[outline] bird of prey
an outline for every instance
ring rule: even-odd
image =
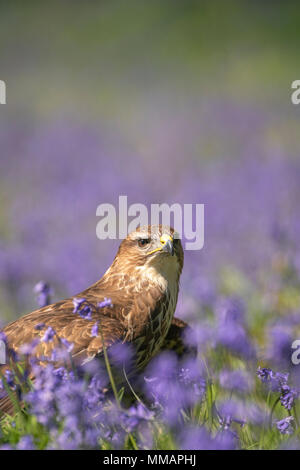
[[[73,344],[72,354],[74,361],[83,362],[103,354],[103,347],[108,349],[116,343],[131,343],[135,348],[135,369],[138,371],[145,367],[152,357],[163,347],[175,348],[176,342],[186,325],[183,321],[173,318],[176,306],[179,288],[179,281],[183,266],[184,255],[180,239],[174,229],[164,225],[149,225],[137,229],[128,235],[121,243],[112,264],[99,281],[80,293],[67,299],[39,309],[20,318],[3,328],[9,347],[17,352],[22,350],[21,346],[45,335],[45,329],[36,327],[41,324],[56,331],[56,335],[51,342],[40,341],[35,350],[35,357],[50,356],[52,349],[56,347],[58,338],[63,338]],[[102,334],[95,336],[92,328],[97,322],[100,326]],[[6,370],[4,365],[2,371]]]

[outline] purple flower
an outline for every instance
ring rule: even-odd
[[[240,402],[232,399],[220,403],[217,408],[218,408],[219,422],[221,430],[229,430],[233,433],[236,438],[237,436],[236,432],[230,429],[232,423],[236,423],[243,427],[246,423],[246,419],[247,410],[245,406]]]
[[[91,332],[91,336],[93,337],[97,337],[98,335],[98,322],[96,322],[92,327]]]
[[[231,450],[236,448],[236,440],[232,434],[224,432],[216,435],[218,436],[214,437],[203,427],[197,427],[185,427],[180,434],[179,441],[180,445],[180,449],[185,450]]]
[[[40,338],[36,338],[30,343],[25,343],[21,345],[19,350],[21,354],[30,356],[31,355],[33,354],[36,348],[36,347],[40,342]]]
[[[42,342],[46,342],[47,343],[52,341],[56,333],[54,329],[52,327],[48,327],[43,336],[41,339]]]
[[[15,389],[16,387],[14,379],[15,379],[15,376],[13,372],[9,370],[6,370],[4,374],[4,375],[6,382],[10,388]]]
[[[230,371],[228,370],[223,370],[220,374],[219,378],[221,386],[226,389],[243,393],[248,392],[252,389],[253,385],[253,381],[251,375],[245,371],[239,370]]]
[[[88,305],[84,305],[86,306],[81,307],[78,313],[83,318],[87,320],[92,320],[92,310],[90,306]]]
[[[98,303],[99,304],[97,304],[99,308],[112,307],[113,305],[111,301],[111,299],[107,299],[106,296],[103,301]]]
[[[59,344],[56,348],[52,349],[50,357],[48,356],[44,357],[43,360],[46,361],[54,363],[59,362],[63,362],[67,363],[69,359],[70,361],[70,352],[72,351],[73,347],[73,343],[69,343],[67,340],[67,342],[69,346],[66,347],[61,340],[61,344]],[[63,347],[60,346],[63,345]]]
[[[69,342],[69,341],[64,338],[60,338],[60,340],[63,345],[67,350],[69,352],[71,352],[72,351],[74,347],[74,343]]]
[[[216,336],[217,342],[223,347],[238,355],[240,355],[248,359],[252,358],[255,352],[253,346],[250,341],[245,329],[242,325],[236,323],[230,320],[220,324],[217,328],[217,332]]]
[[[16,447],[19,450],[34,450],[35,448],[35,446],[33,442],[32,436],[28,435],[22,437],[21,438]]]
[[[40,307],[43,307],[50,304],[50,296],[52,292],[51,287],[50,289],[49,285],[42,281],[40,281],[40,282],[36,284],[34,288],[34,292],[38,294],[37,300]]]
[[[126,372],[133,364],[134,358],[134,349],[132,345],[127,343],[115,343],[108,349],[109,358],[112,364],[117,368],[124,368]]]
[[[284,325],[278,324],[268,329],[268,347],[266,353],[267,359],[273,362],[279,368],[285,368],[289,366],[291,361],[292,347],[293,337],[290,328]]]
[[[79,416],[82,411],[83,402],[83,398],[86,387],[85,382],[81,380],[69,381],[69,380],[59,385],[61,386],[56,390],[56,402],[61,416]]]
[[[274,373],[271,369],[267,368],[261,368],[260,365],[256,372],[258,376],[262,382],[267,382],[273,379],[274,377]]]
[[[232,323],[245,324],[245,309],[243,303],[240,299],[234,298],[224,298],[219,301],[216,307],[216,313],[218,320],[221,324],[228,323],[230,326]]]
[[[292,388],[287,384],[288,378],[288,374],[283,374],[278,372],[274,373],[271,369],[263,368],[258,367],[257,374],[262,381],[271,385],[272,390],[275,391],[280,392],[280,401],[282,405],[288,410],[292,408],[294,401],[299,395],[299,391]]]
[[[242,427],[244,426],[246,422],[242,420],[237,419],[230,415],[226,415],[222,417],[219,417],[219,423],[221,430],[230,430],[230,427],[233,422],[237,423],[238,424]],[[236,433],[234,431],[230,431],[236,436],[234,437],[238,437]]]
[[[73,300],[74,308],[73,313],[77,313],[78,314],[83,318],[87,320],[91,320],[92,318],[92,309],[91,305],[88,304],[85,298],[74,298]],[[83,304],[87,303],[86,304],[86,305]]]
[[[206,324],[198,322],[191,325],[191,327],[183,332],[183,340],[188,349],[193,348],[197,351],[204,352],[208,347],[212,341],[214,336],[214,332],[212,327]]]
[[[205,372],[201,367],[200,362],[193,358],[191,358],[186,360],[179,365],[178,372],[178,380],[181,385],[185,388],[185,393],[190,395],[189,400],[190,404],[199,400],[203,397],[206,391],[206,387]]]
[[[154,407],[160,412],[163,419],[168,425],[173,426],[180,420],[182,409],[192,406],[201,400],[205,392],[205,381],[201,375],[201,370],[197,361],[189,360],[180,364],[175,355],[169,352],[165,352],[154,358],[146,369],[145,384],[145,392],[147,396],[154,403]]]
[[[294,403],[295,398],[299,395],[296,391],[291,388],[286,384],[284,385],[282,385],[281,390],[280,401],[283,407],[290,411]]]
[[[105,395],[104,390],[106,382],[102,376],[98,374],[94,375],[91,380],[88,386],[87,391],[84,398],[84,406],[88,409],[92,411],[99,407],[103,402]]]
[[[293,416],[289,416],[285,418],[276,422],[276,426],[280,433],[283,434],[293,434],[293,431],[292,424],[294,420],[294,418]]]
[[[81,307],[86,301],[86,299],[84,298],[74,298],[73,300],[74,310],[73,308],[73,313],[79,313],[79,311]]]
[[[100,436],[106,431],[106,421],[105,414],[102,408],[105,382],[100,375],[99,362],[96,370],[96,360],[92,378],[89,377],[88,373],[79,367],[75,372],[69,371],[64,367],[55,368],[52,364],[46,366],[34,365],[32,369],[35,379],[32,390],[23,398],[29,407],[30,414],[36,417],[37,421],[49,429],[51,436],[51,442],[48,448],[68,449],[91,448],[97,448]]]
[[[276,391],[280,391],[283,385],[287,384],[287,379],[288,381],[289,374],[279,373],[281,372],[275,372],[271,369],[267,368],[263,368],[259,367],[257,370],[257,374],[259,378],[262,382],[267,383],[271,385],[272,390]]]
[[[127,432],[132,432],[136,430],[141,423],[145,423],[145,422],[153,420],[154,416],[154,412],[153,412],[148,409],[143,405],[139,403],[135,406],[133,406],[123,414],[123,423]]]

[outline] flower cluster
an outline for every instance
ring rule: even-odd
[[[269,385],[273,391],[279,392],[280,396],[280,401],[282,405],[286,410],[290,411],[294,404],[295,399],[299,396],[300,390],[293,389],[288,383],[289,375],[277,372],[267,368],[262,368],[258,367],[257,374],[261,380]]]

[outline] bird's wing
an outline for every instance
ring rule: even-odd
[[[7,337],[9,347],[18,352],[22,345],[31,343],[34,339],[43,337],[48,327],[52,327],[56,333],[53,339],[48,342],[42,341],[37,345],[35,353],[38,357],[45,356],[50,357],[52,350],[60,344],[59,338],[64,339],[73,344],[72,355],[79,357],[90,356],[101,353],[103,346],[100,331],[100,327],[102,330],[104,344],[107,348],[117,341],[123,341],[124,337],[124,325],[122,321],[122,317],[117,306],[94,309],[92,315],[91,319],[82,318],[79,314],[73,312],[74,306],[71,298],[64,301],[60,302],[42,308],[22,317],[10,324],[6,326],[3,330]],[[98,322],[98,336],[94,337],[92,333],[92,327]],[[41,329],[36,329],[36,326],[42,324],[46,325]]]
[[[130,342],[138,338],[145,338],[147,344],[155,332],[155,336],[162,334],[161,327],[161,321],[167,307],[167,299],[160,289],[150,288],[146,284],[142,295],[136,296],[133,292],[131,297],[126,296],[126,302],[123,298],[123,290],[117,292],[114,286],[109,289],[107,285],[105,290],[99,289],[98,284],[77,295],[78,298],[85,298],[92,309],[91,319],[82,318],[78,313],[74,313],[74,297],[56,303],[42,308],[23,316],[5,327],[3,331],[7,337],[9,347],[18,352],[22,345],[30,343],[36,338],[42,338],[47,328],[51,327],[55,330],[56,334],[52,341],[40,343],[36,348],[35,355],[50,357],[52,351],[59,343],[58,338],[65,339],[74,345],[71,353],[78,358],[100,354],[103,347],[101,335],[93,338],[92,329],[97,321],[102,331],[105,346],[109,347],[116,342]],[[100,309],[95,306],[106,297],[112,297],[112,305]],[[36,329],[37,325],[46,325],[41,329]]]
[[[42,364],[45,363],[45,357],[50,358],[54,348],[60,347],[64,348],[60,340],[62,338],[73,344],[73,348],[71,352],[74,361],[81,364],[86,360],[102,354],[104,347],[109,348],[111,345],[124,340],[124,327],[120,321],[116,318],[111,318],[105,310],[101,308],[101,314],[93,314],[92,320],[83,319],[77,314],[73,314],[73,306],[69,301],[56,304],[39,310],[23,317],[4,328],[4,332],[7,338],[9,348],[13,348],[16,352],[20,352],[21,345],[29,344],[36,338],[43,336],[47,327],[51,326],[56,331],[57,335],[49,342],[41,341],[36,347],[34,354]],[[4,396],[0,401],[0,412],[12,414],[14,410],[13,403],[9,396]],[[6,365],[0,366],[0,371],[3,375],[7,369],[15,370],[13,363],[10,362]],[[96,322],[98,323],[98,336],[92,336],[92,329]],[[45,323],[46,327],[41,330],[36,330],[35,326],[40,323]],[[52,361],[58,365],[60,364],[60,358]],[[30,379],[35,380],[31,374]],[[102,336],[100,332],[101,327]]]

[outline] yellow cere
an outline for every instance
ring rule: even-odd
[[[162,246],[155,249],[148,253],[148,255],[149,255],[155,252],[163,250],[162,249],[162,248],[169,239],[172,243],[173,242],[173,238],[169,235],[165,234],[163,234],[160,239],[161,245]]]

